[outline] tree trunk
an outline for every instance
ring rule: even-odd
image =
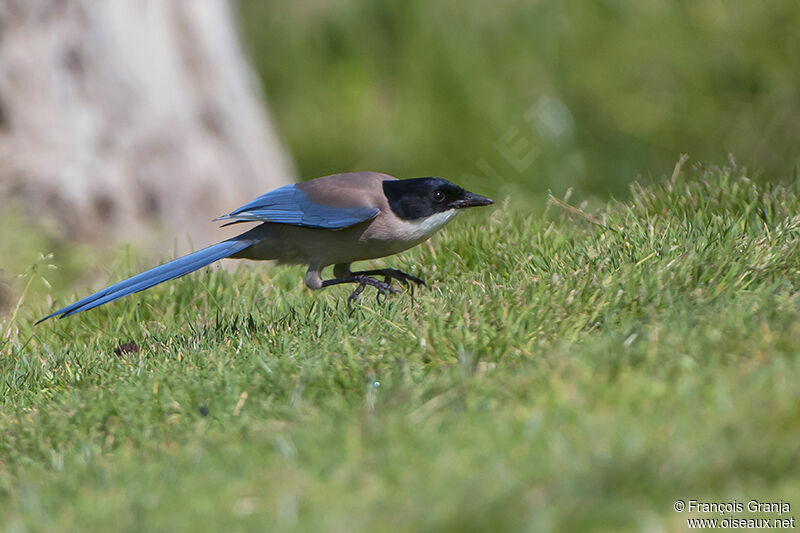
[[[140,240],[161,225],[184,250],[190,236],[196,248],[220,237],[211,218],[230,211],[261,193],[294,180],[292,166],[268,121],[260,89],[240,47],[232,5],[225,0],[0,0],[0,206],[20,199],[32,221],[54,221],[64,238]]]

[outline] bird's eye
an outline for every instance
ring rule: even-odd
[[[445,200],[445,195],[442,191],[438,190],[437,190],[433,192],[433,200],[438,203],[439,203]]]

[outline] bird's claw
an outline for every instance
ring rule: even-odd
[[[383,276],[385,284],[390,284],[392,280],[397,280],[404,288],[411,289],[412,295],[413,293],[414,284],[427,287],[425,281],[415,276],[406,273],[400,270],[388,268],[386,269],[374,270],[357,272],[356,275],[360,275],[371,276],[369,275]]]
[[[392,279],[396,279],[403,287],[409,290],[413,300],[415,284],[420,286],[427,287],[425,281],[417,277],[396,269],[385,269],[384,274],[385,282],[390,283]]]
[[[355,279],[358,283],[358,285],[348,298],[348,307],[351,308],[352,304],[361,294],[367,286],[375,287],[377,292],[376,299],[379,304],[381,303],[381,296],[384,296],[384,302],[389,293],[394,294],[401,292],[399,290],[391,286],[388,282],[384,282],[368,276],[356,276]]]

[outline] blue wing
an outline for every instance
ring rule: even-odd
[[[225,225],[243,222],[272,222],[312,228],[327,229],[339,229],[346,228],[373,218],[379,213],[379,209],[375,207],[338,207],[320,204],[311,200],[307,194],[295,185],[289,185],[277,189],[261,196],[227,215],[219,217],[215,220],[230,221]]]

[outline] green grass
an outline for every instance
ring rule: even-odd
[[[0,325],[0,526],[10,531],[208,530],[443,531],[512,530],[560,531],[685,530],[685,515],[672,511],[674,499],[787,501],[800,506],[800,461],[796,450],[800,424],[800,215],[800,182],[757,187],[740,169],[708,168],[632,190],[630,199],[597,209],[568,209],[556,201],[533,213],[512,207],[477,211],[454,222],[439,237],[387,263],[427,277],[433,289],[395,297],[380,306],[369,296],[351,313],[345,305],[346,287],[311,294],[302,287],[302,269],[270,268],[205,271],[72,318],[30,327],[48,309],[42,300],[23,303],[15,321]],[[133,340],[140,349],[115,355],[114,349]],[[56,306],[72,297],[57,293]],[[114,280],[134,271],[117,269]]]

